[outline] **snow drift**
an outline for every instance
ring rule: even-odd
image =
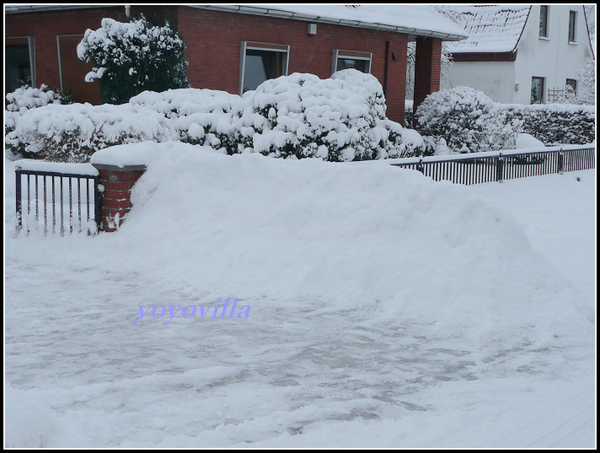
[[[145,269],[152,261],[160,270],[162,278],[199,291],[213,290],[215,298],[227,293],[241,298],[262,296],[323,301],[322,310],[362,310],[367,318],[386,322],[427,324],[440,338],[466,339],[503,348],[548,345],[568,340],[591,326],[578,309],[577,294],[531,246],[523,231],[512,219],[470,196],[465,188],[424,178],[420,173],[400,170],[383,162],[333,164],[311,159],[297,161],[269,159],[257,154],[226,156],[212,150],[174,143],[147,143],[109,148],[93,155],[92,162],[146,162],[148,169],[133,189],[134,208],[119,233],[102,237],[107,249],[128,249],[131,256],[143,257]],[[572,325],[581,325],[581,331],[572,332]],[[151,257],[143,252],[151,248]]]

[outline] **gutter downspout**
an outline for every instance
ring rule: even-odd
[[[390,41],[386,41],[385,46],[385,56],[384,75],[383,92],[387,99],[388,72],[389,68],[389,57]]]

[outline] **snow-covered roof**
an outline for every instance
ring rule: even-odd
[[[239,5],[223,4],[203,5],[185,4],[184,6],[249,14],[292,19],[322,23],[326,23],[396,32],[417,36],[427,36],[451,41],[464,39],[467,35],[463,29],[454,22],[435,11],[430,5],[369,4],[347,6],[340,4],[251,4]],[[9,5],[5,6],[5,12],[10,13],[96,7],[101,5]]]
[[[469,6],[449,5],[437,7],[460,14],[458,17],[468,36],[466,40],[448,43],[448,49],[454,53],[470,53],[474,52],[481,53],[497,53],[512,52],[516,50],[532,5],[506,5],[484,6]]]
[[[427,36],[451,41],[465,39],[467,35],[463,29],[451,20],[447,18],[428,5],[374,4],[354,5],[332,4],[273,4],[231,5],[217,4],[215,5],[186,5],[195,7],[231,11],[242,13],[294,19],[319,23],[328,23],[397,32],[417,36]]]

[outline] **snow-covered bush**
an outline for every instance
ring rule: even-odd
[[[158,141],[173,140],[174,136],[163,115],[149,108],[127,104],[116,106],[106,104],[98,106],[86,104],[56,105],[50,104],[43,107],[28,110],[19,119],[14,130],[6,136],[7,144],[19,150],[24,157],[63,162],[86,162],[95,151],[113,145],[146,141]]]
[[[584,67],[578,73],[578,78],[579,80],[577,92],[575,98],[577,104],[584,104],[595,105],[595,84],[596,62],[594,58],[588,58]]]
[[[188,62],[185,58],[185,46],[183,40],[167,23],[163,26],[153,26],[143,16],[128,23],[123,23],[107,18],[102,19],[101,26],[98,30],[87,29],[77,49],[79,59],[94,63],[92,71],[87,74],[85,80],[90,83],[99,78],[102,101],[115,104],[127,103],[131,97],[146,90],[161,92],[171,88],[188,88],[187,71]]]
[[[30,109],[52,104],[63,104],[70,103],[70,100],[59,91],[43,84],[38,88],[24,86],[15,90],[15,91],[6,95],[7,104],[6,109],[7,111],[21,114]]]
[[[502,106],[508,115],[522,122],[522,132],[529,134],[546,144],[583,144],[590,143],[595,140],[595,107],[586,105],[550,104],[522,105],[511,105]]]
[[[443,138],[450,149],[459,152],[478,152],[500,150],[513,140],[520,127],[520,123],[517,117],[509,115],[507,111],[499,108],[491,99],[481,92],[468,87],[457,87],[452,89],[438,91],[429,95],[417,109],[415,113],[415,118],[419,125],[419,130],[423,135]]]
[[[374,76],[351,69],[336,72],[330,79],[320,79],[316,75],[298,73],[265,81],[256,90],[245,93],[242,100],[232,111],[232,121],[234,133],[232,143],[235,147],[227,151],[231,153],[243,152],[248,149],[275,157],[316,157],[331,161],[348,161],[412,155],[419,152],[422,141],[420,136],[407,132],[398,124],[386,119],[385,114],[386,107],[382,87]]]
[[[14,131],[21,116],[31,109],[45,106],[51,104],[67,104],[72,101],[58,91],[44,84],[38,88],[24,86],[15,90],[15,91],[6,95],[7,104],[5,110],[5,140],[7,135]],[[22,148],[19,144],[6,141],[6,147],[14,156],[22,154]]]
[[[324,80],[310,74],[295,74],[266,81],[255,90],[247,92],[243,97],[220,91],[204,89],[172,89],[160,93],[147,91],[131,98],[128,104],[94,106],[87,104],[51,105],[26,112],[15,129],[7,137],[7,141],[20,149],[25,157],[67,162],[86,162],[95,151],[108,146],[151,140],[158,142],[173,140],[211,147],[224,153],[257,152],[274,157],[315,157],[331,161],[345,161],[405,157],[424,154],[428,148],[420,134],[386,118],[386,107],[381,85],[373,76],[352,69],[341,71]]]
[[[146,91],[130,99],[130,104],[134,106],[143,106],[164,115],[170,128],[174,135],[180,141],[193,144],[210,146],[216,149],[232,149],[233,129],[230,113],[236,104],[242,100],[240,96],[217,90],[189,88],[191,89],[174,89],[159,93],[150,91]]]

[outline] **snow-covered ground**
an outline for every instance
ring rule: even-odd
[[[228,156],[183,145],[164,144],[148,163],[148,170],[134,188],[134,210],[118,233],[64,237],[18,236],[14,237],[14,163],[5,161],[5,442],[8,447],[592,447],[596,446],[595,400],[595,170],[471,186],[431,181],[417,172],[395,168],[384,162],[335,164],[310,159],[299,161],[272,159],[256,154]],[[221,305],[235,298],[247,315],[223,318],[201,317],[198,306]]]

